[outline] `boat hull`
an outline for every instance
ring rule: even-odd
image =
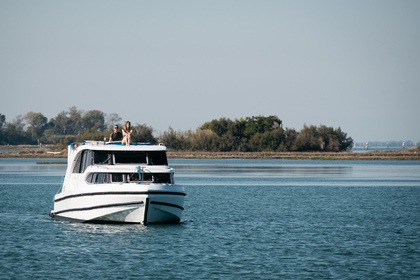
[[[88,192],[68,192],[55,195],[54,209],[50,215],[55,218],[87,222],[120,223],[138,223],[142,224],[165,223],[179,223],[181,219],[185,194],[184,188],[175,185],[157,184],[151,185],[140,185],[125,187],[123,185],[111,186],[96,186]]]

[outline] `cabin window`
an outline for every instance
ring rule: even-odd
[[[108,151],[94,151],[94,164],[112,164],[112,154],[107,152]]]
[[[96,184],[103,184],[115,182],[122,182],[122,174],[118,174],[102,173],[91,173],[87,176],[86,181],[87,183]]]
[[[142,151],[135,151],[123,152],[117,151],[119,152],[114,152],[115,159],[115,163],[118,164],[118,163],[123,164],[130,164],[135,163],[133,164],[147,163],[146,158],[146,153]]]
[[[155,183],[172,183],[171,177],[172,177],[170,173],[143,173],[142,176],[143,181],[147,181]]]
[[[78,156],[75,162],[74,168],[73,169],[73,173],[80,173],[80,169],[82,156]]]
[[[113,182],[124,182],[124,179],[123,174],[119,173],[115,173],[111,174],[112,183]]]
[[[92,151],[90,150],[84,150],[76,161],[75,166],[73,170],[73,173],[83,173],[86,169],[89,166],[93,164],[93,158]]]
[[[112,153],[114,153],[115,159],[115,164],[136,164],[159,165],[168,165],[167,159],[165,151],[151,151],[147,152],[143,151],[130,151],[124,152],[116,151]]]
[[[87,176],[86,180],[88,183],[95,184],[116,183],[124,183],[137,182],[139,181],[139,177],[138,173],[127,174],[121,173],[92,173]]]
[[[110,176],[111,178],[110,174],[104,173],[90,173],[87,179],[88,184],[89,183],[98,184],[111,183]]]
[[[138,183],[145,182],[152,183],[150,182],[157,183],[165,183],[169,184],[173,182],[173,178],[172,174],[168,173],[143,173],[140,179],[138,172],[136,173],[92,173],[87,176],[86,181],[88,183],[93,184],[120,183]]]
[[[138,182],[140,181],[139,176],[139,174],[137,173],[131,173],[133,174],[129,174],[125,175],[127,176],[127,182]]]
[[[166,152],[164,151],[150,151],[152,152],[148,152],[148,165],[168,165],[166,154]]]

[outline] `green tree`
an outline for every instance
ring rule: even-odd
[[[195,151],[216,151],[219,149],[217,149],[219,141],[217,134],[212,131],[208,129],[198,129],[193,133],[191,132],[189,136],[190,141],[191,149]]]
[[[2,114],[0,114],[0,144],[5,144],[6,138],[5,132],[4,130],[6,122],[6,116]]]
[[[213,120],[209,122],[204,123],[200,128],[200,129],[205,130],[207,129],[212,131],[218,135],[219,136],[221,136],[229,132],[231,129],[233,122],[232,120],[224,118],[220,118],[219,120]]]
[[[163,132],[159,137],[159,141],[163,143],[167,146],[168,149],[179,150],[188,150],[190,146],[188,140],[187,133],[179,131],[175,131],[172,127],[169,127],[168,131]]]
[[[66,143],[77,141],[76,139],[83,133],[82,124],[82,116],[83,112],[79,110],[74,106],[68,109],[68,111],[63,111],[57,114],[57,116],[53,118],[49,121],[48,127],[45,132],[45,137],[50,143],[59,144],[68,144]],[[88,139],[93,139],[92,137]]]
[[[309,126],[305,126],[297,135],[293,149],[300,151],[335,151],[335,152],[347,150],[351,148],[353,144],[353,140],[340,130],[341,128],[336,129],[322,125],[319,128],[313,125]]]
[[[280,150],[281,144],[285,141],[284,130],[279,128],[274,130],[262,133],[258,133],[251,137],[250,142],[250,146],[253,152],[254,151],[275,151]]]
[[[303,128],[298,134],[295,142],[295,146],[297,151],[318,151],[321,149],[322,141],[319,137],[318,134],[317,127],[313,125],[309,126],[305,124]]]
[[[229,152],[227,151],[232,151],[236,150],[235,141],[235,140],[231,133],[226,133],[220,137],[219,140],[218,147],[218,151]]]
[[[216,149],[223,151],[248,151],[271,150],[277,150],[284,139],[282,125],[282,121],[276,116],[253,116],[251,117],[241,118],[233,121],[229,119],[223,118],[204,123],[200,128],[202,130],[209,130],[216,134],[219,137],[212,140],[217,143],[212,143],[212,149]]]
[[[121,124],[122,118],[116,113],[112,113],[108,115],[106,115],[106,120],[105,124],[107,128],[113,128],[114,125],[119,125],[121,128]]]
[[[148,143],[155,144],[157,143],[157,139],[153,136],[153,128],[150,127],[145,124],[136,124],[133,128],[133,132],[131,138],[133,142]]]
[[[286,128],[284,132],[284,141],[279,145],[278,150],[286,152],[287,151],[295,151],[295,142],[298,134],[296,130],[294,129]]]
[[[352,138],[347,136],[347,133],[345,133],[341,130],[340,126],[335,132],[337,136],[339,143],[340,143],[339,148],[340,151],[347,151],[352,149],[354,142]]]
[[[103,112],[98,110],[91,110],[84,113],[81,120],[82,122],[82,127],[83,131],[88,131],[92,130],[101,131],[105,130],[105,117]]]
[[[2,114],[0,114],[0,131],[2,130],[4,125],[6,122],[6,116]]]
[[[74,106],[70,107],[68,111],[62,111],[55,117],[50,120],[50,126],[52,129],[52,133],[60,135],[71,135],[75,136],[83,132],[82,123],[82,119],[83,111],[79,110]]]
[[[68,125],[69,130],[67,132],[68,135],[74,135],[82,133],[84,130],[83,123],[82,119],[83,111],[79,110],[74,106],[72,106],[67,113],[69,122],[69,127]]]
[[[282,122],[278,117],[274,116],[270,116],[266,117],[262,116],[252,116],[254,117],[249,117],[245,118],[244,123],[245,121],[244,136],[248,138],[250,138],[258,133],[263,133],[268,132],[281,127]]]
[[[73,128],[71,126],[71,121],[69,117],[67,112],[64,111],[59,113],[56,117],[51,119],[50,121],[52,133],[54,133],[59,135],[63,135],[72,134],[69,132],[73,132]]]
[[[90,129],[83,132],[75,137],[75,141],[78,142],[82,142],[86,140],[105,141],[107,141],[108,137],[108,136],[105,135],[104,131],[99,130],[95,128],[90,128]],[[73,138],[74,137],[70,138],[73,139]]]
[[[23,144],[35,144],[30,137],[29,137],[24,129],[25,127],[24,116],[20,115],[15,118],[15,120],[10,123],[7,123],[5,129],[6,133],[5,142],[8,144],[16,145]]]
[[[320,146],[321,144],[320,150],[327,151],[339,151],[340,149],[339,144],[340,146],[339,140],[336,136],[336,134],[334,128],[330,127],[326,127],[325,125],[321,125],[321,126],[317,128],[317,133],[319,137],[320,141]]]
[[[25,115],[24,119],[27,123],[28,127],[27,130],[30,136],[33,140],[34,141],[39,141],[42,137],[47,124],[48,120],[42,113],[32,112],[33,111],[29,112]]]

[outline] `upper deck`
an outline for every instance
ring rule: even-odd
[[[86,141],[82,143],[70,144],[68,150],[68,161],[69,165],[81,165],[106,164],[110,165],[121,164],[135,164],[158,165],[168,165],[166,154],[166,146],[162,145],[155,145],[144,143],[134,143],[128,146],[124,145],[119,142]]]
[[[162,144],[155,145],[155,144],[144,143],[140,143],[134,142],[128,146],[121,143],[121,141],[108,142],[98,141],[85,141],[81,143],[74,143],[69,146],[69,149],[83,149],[98,150],[109,151],[113,150],[130,151],[167,151],[166,146]]]

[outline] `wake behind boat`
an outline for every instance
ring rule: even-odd
[[[122,145],[121,142],[110,142],[86,141],[81,144],[71,144],[68,148],[68,164],[62,188],[54,197],[54,209],[50,212],[50,217],[87,222],[111,222],[148,224],[153,223],[176,223],[180,222],[183,209],[184,198],[186,194],[184,188],[174,183],[174,169],[167,165],[166,146],[160,145],[138,144],[134,143],[129,146]]]

